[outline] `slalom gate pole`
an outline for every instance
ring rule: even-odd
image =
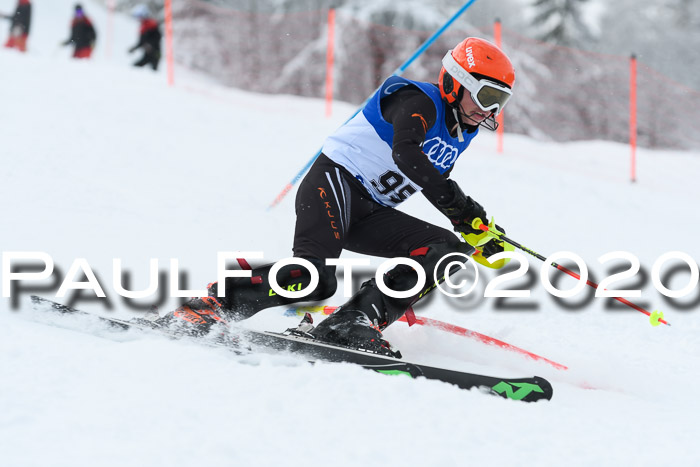
[[[504,241],[544,262],[548,261],[544,256],[510,239],[503,234],[492,232],[487,225],[483,224],[481,220],[477,218],[472,223],[472,228],[477,228],[488,233],[495,238],[499,240]],[[627,300],[622,297],[611,297],[628,306],[650,317],[653,326],[654,322],[661,323],[671,326],[668,322],[663,319],[663,313],[656,311],[652,313]],[[551,266],[571,276],[580,281],[581,279],[580,275],[555,262],[551,262]],[[587,279],[586,284],[597,290],[599,285]]]
[[[470,7],[477,1],[475,0],[469,0],[442,26],[415,51],[412,56],[394,71],[391,76],[400,76],[418,57],[424,53],[427,48],[435,42],[445,31],[455,21]],[[321,154],[321,148],[317,152],[284,188],[277,196],[267,209],[271,209],[281,202],[288,193],[303,176]],[[346,123],[356,116],[379,88],[371,93],[354,113],[344,122]]]

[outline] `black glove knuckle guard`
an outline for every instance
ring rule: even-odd
[[[438,202],[437,206],[444,215],[449,218],[455,227],[455,231],[468,232],[474,232],[471,226],[471,222],[478,217],[484,222],[488,222],[485,210],[481,205],[470,197],[465,195],[457,183],[450,179],[448,179],[453,196],[451,200],[443,203]]]

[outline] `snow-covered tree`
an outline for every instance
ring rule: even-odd
[[[583,18],[583,6],[590,0],[534,0],[532,6],[534,13],[532,24],[539,38],[544,41],[566,46],[578,46],[592,37],[591,33]]]
[[[697,147],[700,142],[692,136],[700,122],[700,95],[679,83],[700,89],[700,55],[694,52],[700,48],[700,0],[535,0],[500,0],[496,2],[477,2],[405,71],[408,78],[436,82],[444,52],[470,35],[492,39],[493,21],[499,16],[503,25],[503,47],[517,68],[514,96],[506,112],[506,130],[559,141],[598,139],[626,141],[629,135],[629,54],[635,52],[639,59],[639,142],[646,146]],[[323,97],[326,81],[327,9],[336,9],[334,98],[360,104],[463,4],[462,0],[232,0],[174,0],[176,63],[206,72],[228,85],[252,91]],[[123,11],[145,0],[117,0]],[[532,20],[539,24],[537,31],[547,42],[534,40]],[[164,0],[148,0],[155,13]]]
[[[641,63],[683,84],[700,91],[700,74],[696,73],[700,66],[700,56],[697,52],[700,48],[700,3],[696,0],[617,0],[608,5],[602,17],[600,40],[597,45],[602,52],[628,55],[635,52]]]

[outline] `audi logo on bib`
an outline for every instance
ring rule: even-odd
[[[423,151],[436,168],[449,169],[455,162],[459,154],[458,148],[448,144],[439,137],[435,137],[426,141],[423,146]]]

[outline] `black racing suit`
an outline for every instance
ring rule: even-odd
[[[20,31],[20,33],[14,35],[28,35],[30,31],[31,19],[31,4],[28,2],[21,2],[17,7],[14,14],[11,18],[11,23],[10,30],[15,32]]]

